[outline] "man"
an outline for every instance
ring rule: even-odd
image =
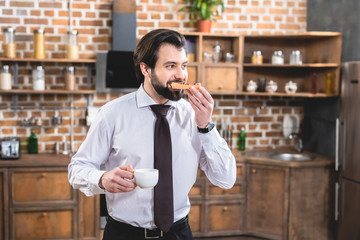
[[[104,232],[104,240],[157,238],[162,239],[193,239],[187,218],[190,208],[188,194],[196,180],[198,165],[203,170],[210,181],[217,186],[228,189],[232,187],[236,179],[236,162],[225,141],[221,137],[211,121],[214,102],[210,94],[202,87],[198,90],[193,87],[186,91],[188,101],[182,99],[183,91],[171,88],[171,82],[186,83],[188,76],[184,37],[177,32],[165,29],[159,29],[150,32],[141,39],[134,52],[134,59],[136,75],[142,84],[137,91],[118,98],[104,105],[99,111],[89,130],[88,135],[69,165],[69,181],[74,188],[79,189],[88,196],[105,192],[109,216]],[[159,168],[159,182],[154,189],[140,189],[134,182],[133,169],[154,168]],[[166,121],[170,130],[171,139],[165,141],[159,149],[155,139],[158,132],[154,127],[158,118],[153,105],[165,107],[167,111],[161,121]],[[159,153],[169,156],[165,161],[165,165],[170,163],[170,171],[162,170],[163,166],[157,162]],[[170,187],[158,197],[163,185]],[[100,170],[101,165],[105,165],[105,171]],[[165,209],[171,209],[164,213],[158,213]],[[166,202],[158,203],[166,198]],[[165,185],[163,179],[168,179]]]

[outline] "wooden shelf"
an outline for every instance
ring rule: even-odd
[[[333,94],[318,93],[314,94],[306,92],[298,92],[294,94],[289,94],[282,92],[269,93],[257,92],[253,93],[247,92],[243,91],[245,92],[241,92],[241,95],[256,96],[266,96],[273,97],[271,96],[280,97],[295,97],[314,98],[324,98],[333,97],[337,97],[337,95]]]
[[[74,60],[70,59],[45,59],[27,58],[0,58],[0,61],[5,62],[43,62],[62,63],[95,63],[96,61],[96,59],[78,59]]]
[[[0,90],[0,94],[94,94],[97,92],[94,90],[76,90],[72,91],[66,90],[48,90],[40,91],[28,89],[14,89],[10,90]]]
[[[263,67],[266,68],[270,67],[277,68],[333,68],[340,67],[340,64],[334,63],[313,63],[297,65],[285,64],[281,65],[269,64],[271,63],[257,64],[246,63],[242,65],[245,67],[254,67],[259,68]]]

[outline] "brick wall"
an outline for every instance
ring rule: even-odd
[[[89,99],[84,95],[19,94],[17,104],[19,108],[16,115],[13,108],[14,104],[14,96],[10,94],[0,94],[0,137],[13,136],[20,136],[22,143],[22,152],[26,152],[26,140],[32,130],[39,136],[39,152],[52,152],[56,142],[69,142],[72,137],[74,150],[78,148],[86,135],[86,108],[88,99],[95,106],[100,106],[120,95],[114,94],[94,94]],[[215,101],[214,118],[219,123],[223,119],[232,119],[233,141],[232,146],[236,148],[236,139],[240,128],[244,126],[247,134],[247,147],[251,149],[258,148],[285,147],[289,145],[289,140],[283,138],[281,132],[283,115],[289,113],[298,115],[302,118],[302,100],[289,98],[233,96],[214,96]],[[65,58],[65,36],[69,23],[68,0],[2,0],[0,4],[0,24],[1,30],[8,27],[16,28],[17,57],[32,57],[33,42],[32,42],[33,29],[44,28],[46,33],[46,58]],[[249,34],[282,33],[292,33],[306,30],[306,0],[289,0],[285,1],[267,0],[248,1],[244,0],[225,0],[225,13],[217,18],[217,22],[213,24],[213,32],[220,33],[244,33]],[[112,0],[72,0],[72,29],[79,31],[80,53],[80,58],[94,58],[97,51],[105,51],[111,49],[112,9]],[[164,27],[178,30],[195,31],[194,26],[189,26],[188,14],[176,12],[184,5],[185,0],[136,0],[137,8],[137,34],[139,38],[154,28]],[[66,65],[59,63],[44,63],[47,89],[58,89],[63,87],[64,74],[63,70]],[[24,88],[31,88],[31,69],[37,65],[33,63],[20,63],[19,68],[19,85]],[[79,88],[86,88],[86,64],[76,64],[77,84]],[[21,121],[30,117],[41,118],[43,123],[43,127],[29,127],[21,126]],[[61,126],[52,126],[51,119],[57,112],[64,118]],[[73,110],[73,128],[70,127],[71,106]],[[4,40],[0,34],[0,43]]]

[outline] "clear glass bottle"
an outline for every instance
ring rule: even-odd
[[[34,30],[34,58],[40,59],[44,59],[45,57],[45,30],[43,29],[38,29]]]
[[[301,65],[302,63],[302,55],[300,50],[295,50],[291,52],[290,57],[289,63],[293,65]]]
[[[16,56],[16,52],[15,33],[15,29],[11,28],[5,28],[3,31],[4,35],[3,49],[4,53],[4,57],[9,58],[15,58]]]
[[[44,70],[42,66],[37,66],[34,70],[33,68],[32,74],[33,86],[33,90],[37,90],[41,91],[45,90],[45,74]]]
[[[67,66],[65,72],[65,90],[69,90],[71,91],[75,90],[76,82],[75,71],[75,67],[73,66]]]
[[[1,70],[0,77],[0,89],[3,90],[11,90],[12,86],[12,76],[9,70],[9,66],[4,64]]]
[[[78,32],[75,30],[71,31],[68,31],[67,34],[67,58],[70,59],[77,59],[79,58],[78,45]]]

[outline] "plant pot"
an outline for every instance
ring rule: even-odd
[[[198,20],[197,23],[198,31],[201,32],[205,32],[209,33],[211,31],[211,27],[212,21],[210,20]]]

